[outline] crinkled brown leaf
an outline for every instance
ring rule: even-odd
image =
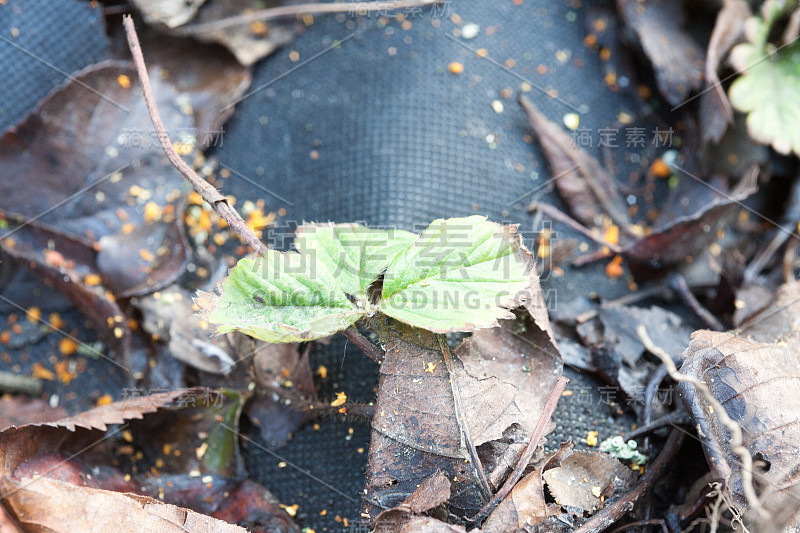
[[[527,526],[533,526],[541,523],[549,517],[558,515],[560,511],[559,506],[546,503],[543,473],[558,466],[573,453],[572,441],[562,444],[559,450],[544,461],[544,463],[521,479],[514,487],[509,495],[495,508],[481,527],[481,531],[485,533],[497,533],[514,532]]]
[[[449,376],[441,352],[393,337],[386,344],[386,355],[382,365],[373,426],[367,481],[366,511],[374,518],[380,508],[394,507],[410,495],[423,480],[441,470],[453,483],[453,496],[448,503],[451,511],[472,516],[482,507],[476,482],[461,440]],[[478,330],[456,352],[454,362],[456,384],[462,398],[465,419],[475,446],[504,439],[509,428],[516,425],[528,436],[538,420],[543,405],[561,371],[561,360],[544,333],[538,332],[541,347],[502,328]],[[483,450],[503,453],[501,447]]]
[[[606,454],[594,452],[580,451],[575,451],[571,456],[561,462],[560,466],[550,469],[542,475],[549,491],[557,502],[563,506],[576,507],[588,512],[593,513],[603,506],[604,501],[615,495],[623,492],[633,484],[635,477],[631,470],[614,458]]]
[[[301,352],[297,343],[273,344],[256,341],[252,365],[257,386],[257,392],[245,407],[245,414],[259,430],[260,435],[271,449],[279,449],[287,444],[296,430],[306,423],[316,418],[316,412],[312,409],[308,409],[308,405],[318,401],[311,367],[309,361],[309,349],[305,349]]]
[[[99,277],[96,267],[96,253],[90,241],[84,238],[66,233],[56,228],[32,219],[2,213],[2,217],[13,223],[6,239],[0,239],[0,246],[6,255],[31,269],[34,274],[45,283],[53,287],[75,304],[93,323],[100,339],[112,350],[119,365],[126,365],[130,346],[130,330],[123,318],[123,313],[112,294],[100,286],[91,286],[85,282],[89,276]]]
[[[397,530],[397,533],[466,533],[466,530],[463,526],[450,524],[441,521],[431,517],[423,516],[415,516]]]
[[[214,390],[194,388],[139,397],[134,394],[124,400],[51,423],[8,428],[0,433],[0,498],[3,505],[24,527],[24,531],[149,531],[245,531],[241,528],[216,519],[221,518],[247,524],[251,531],[287,532],[296,533],[299,529],[280,508],[277,501],[262,487],[248,481],[243,482],[214,476],[212,480],[188,477],[186,471],[180,474],[183,483],[156,478],[125,481],[122,473],[101,463],[90,465],[82,461],[89,458],[111,462],[111,458],[102,455],[113,434],[102,436],[108,425],[137,419],[170,405],[179,407],[205,401]],[[169,502],[176,501],[189,510],[145,496],[146,491],[160,495]],[[172,416],[191,415],[191,409],[169,411]],[[222,422],[214,425],[224,428],[225,423],[237,424],[221,412]],[[165,454],[165,468],[169,468],[174,454]],[[196,456],[195,449],[186,449],[182,455]],[[135,433],[142,423],[133,423],[128,428]],[[212,446],[202,447],[205,454],[213,453]],[[195,428],[186,432],[194,437],[199,431]],[[191,442],[184,436],[176,442]],[[214,432],[214,427],[208,427],[206,433]],[[153,456],[165,453],[160,448]],[[203,516],[198,511],[216,516]]]
[[[672,200],[665,208],[651,233],[623,247],[622,254],[628,260],[658,268],[676,265],[704,251],[711,242],[717,238],[717,232],[741,207],[741,203],[756,191],[757,174],[752,172],[747,174],[730,194],[723,190],[716,184],[708,184],[687,177],[687,188],[682,195],[672,195]],[[698,203],[698,198],[706,198],[696,210],[685,214],[685,203],[680,198],[689,198],[692,204]]]
[[[513,387],[513,396],[508,399],[508,408],[521,415],[510,422],[520,424],[529,436],[537,422],[546,401],[563,369],[563,364],[559,354],[546,335],[535,332],[514,333],[514,324],[501,327],[477,330],[459,346],[455,353],[463,363],[464,370],[470,376],[479,380],[494,378]],[[495,417],[494,409],[506,398],[500,395],[485,396],[478,393],[471,397],[469,384],[460,382],[466,413],[496,421],[480,433],[480,438],[473,433],[477,446],[488,441],[502,438],[504,432],[511,424],[501,416]],[[488,406],[486,398],[491,399]]]
[[[244,528],[157,500],[151,497],[84,487],[52,479],[37,477],[18,479],[14,477],[5,477],[0,480],[0,489],[5,494],[14,493],[6,501],[7,507],[26,531],[47,531],[55,533],[72,533],[76,531],[112,533],[128,533],[133,529],[137,531],[154,531],[174,533],[222,533],[247,532]]]
[[[61,407],[51,407],[49,403],[38,398],[31,398],[23,396],[13,396],[5,395],[0,398],[0,431],[12,426],[20,426],[32,423],[37,423],[52,422],[66,417],[68,413]]]
[[[417,489],[402,503],[396,507],[382,512],[375,521],[375,533],[393,533],[401,529],[407,524],[413,520],[415,515],[420,515],[442,504],[448,500],[451,494],[450,487],[450,482],[447,477],[440,472],[438,472],[421,483]]]
[[[146,295],[133,300],[133,304],[141,311],[143,318],[142,327],[151,335],[156,335],[160,341],[168,343],[169,353],[183,363],[208,373],[216,374],[229,372],[235,363],[233,349],[224,335],[211,340],[209,329],[197,318],[192,293],[177,286],[172,286],[156,294]]]
[[[263,7],[263,4],[252,0],[207,0],[190,23],[174,30],[175,35],[189,35],[201,41],[219,43],[223,45],[233,53],[241,64],[248,66],[269,55],[292,40],[295,30],[293,21],[269,21],[265,23],[253,24],[246,23],[232,27],[217,29],[203,26],[212,24],[216,21],[241,14],[247,11]]]
[[[568,206],[574,217],[589,227],[597,226],[602,223],[601,215],[608,214],[623,230],[628,227],[628,218],[626,212],[626,205],[613,179],[597,160],[581,148],[574,145],[572,139],[560,126],[546,118],[526,97],[520,96],[519,100],[528,117],[530,126],[536,135],[550,166],[551,173],[555,178],[555,185],[562,199]]]
[[[683,4],[672,0],[617,0],[617,6],[624,20],[634,30],[645,53],[653,65],[659,90],[670,104],[678,106],[694,90],[702,86],[704,69],[703,50],[681,27],[683,18]]]
[[[726,129],[733,121],[733,109],[721,84],[718,74],[720,63],[743,34],[745,21],[750,15],[749,5],[743,0],[725,0],[722,10],[718,14],[708,47],[706,55],[705,68],[705,79],[706,91],[700,97],[699,119],[702,131],[703,140],[717,143],[721,140]]]
[[[191,20],[196,14],[198,10],[207,0],[133,0],[133,3],[142,14],[146,22],[150,24],[162,24],[169,28],[173,28],[181,25]]]
[[[730,417],[742,426],[745,445],[752,456],[767,462],[768,469],[758,469],[753,476],[763,501],[768,511],[776,512],[781,509],[797,509],[798,459],[800,436],[800,361],[797,356],[800,351],[800,283],[796,282],[779,288],[773,304],[754,317],[736,333],[697,331],[684,354],[685,361],[680,371],[706,383],[714,397],[722,404]],[[729,433],[716,416],[705,398],[690,384],[681,383],[678,390],[685,406],[693,418],[703,443],[706,456],[714,476],[726,482],[726,489],[731,492],[735,504],[742,512],[747,506],[742,487],[741,468],[737,456],[732,453]],[[789,525],[800,526],[800,515],[795,513]]]
[[[189,260],[188,244],[182,222],[173,219],[167,222],[157,221],[139,226],[128,234],[119,233],[102,237],[99,241],[99,251],[97,257],[97,269],[102,273],[104,286],[108,288],[119,298],[151,293],[164,288],[177,279],[185,270]],[[158,252],[152,259],[144,254],[141,250],[154,250]]]

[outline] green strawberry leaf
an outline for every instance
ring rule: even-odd
[[[420,236],[406,231],[393,229],[371,229],[359,224],[304,224],[296,229],[295,248],[302,254],[323,264],[334,276],[343,290],[348,294],[367,300],[366,292],[369,287],[379,276],[397,253],[413,244]]]
[[[766,41],[771,23],[754,17],[751,32],[752,43],[740,44],[732,50],[730,57],[733,64],[743,74],[734,81],[729,90],[730,102],[737,110],[748,113],[746,120],[749,134],[755,141],[771,145],[778,153],[787,154],[792,151],[800,155],[800,106],[800,41],[778,50]]]
[[[264,257],[241,259],[222,284],[221,296],[202,293],[196,301],[201,309],[201,316],[210,323],[217,325],[217,333],[224,333],[236,330],[268,342],[300,342],[324,337],[346,328],[363,315],[364,311],[350,302],[335,278],[324,265],[294,252],[283,253],[270,249]]]
[[[483,216],[472,217],[435,220],[412,246],[400,252],[388,266],[383,282],[382,297],[378,307],[381,312],[405,323],[439,333],[458,331],[470,331],[479,328],[496,326],[498,319],[513,318],[513,314],[504,306],[517,306],[516,296],[532,285],[531,273],[532,261],[527,250],[523,247],[515,226],[504,226],[488,221]]]

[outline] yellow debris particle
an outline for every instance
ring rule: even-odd
[[[266,24],[262,21],[255,21],[249,24],[250,31],[254,34],[262,36],[267,34],[268,29]]]
[[[289,506],[280,503],[280,507],[284,509],[291,517],[295,517],[299,508],[299,504],[296,504]]]
[[[671,172],[669,166],[661,158],[657,158],[650,166],[650,173],[654,176],[660,178],[665,178],[670,176]]]
[[[131,84],[131,80],[128,76],[123,74],[124,75],[119,75],[117,78],[117,82],[119,86],[126,89],[130,88]]]
[[[434,373],[435,369],[437,365],[436,364],[432,362],[428,362],[425,367],[425,372],[428,373]]]
[[[619,243],[619,227],[613,224],[608,227],[605,231],[604,239],[607,243],[615,245]]]
[[[193,142],[182,140],[178,140],[173,143],[173,147],[175,151],[178,155],[185,156],[190,155],[194,148]]]
[[[319,365],[318,370],[317,368],[316,375],[318,376],[322,379],[326,379],[327,378],[328,370],[324,365]]]
[[[622,267],[622,262],[623,260],[621,256],[615,256],[610,263],[607,264],[605,269],[606,275],[610,278],[616,278],[622,275],[624,271]]]
[[[27,312],[27,318],[29,322],[34,323],[38,323],[41,319],[42,314],[40,309],[37,307],[30,307]]]
[[[54,312],[49,315],[48,319],[51,326],[56,329],[61,329],[65,327],[66,323],[60,315],[59,313]]]
[[[73,354],[77,352],[78,343],[72,339],[67,337],[63,337],[59,342],[59,350],[63,355],[68,356]]]
[[[195,451],[197,459],[202,459],[205,454],[207,450],[208,446],[207,442],[204,442],[202,445],[195,449]]]
[[[123,439],[124,440],[129,443],[133,442],[134,438],[132,433],[128,430],[124,430],[121,435],[122,435]]]
[[[464,69],[464,65],[458,62],[452,62],[448,65],[448,69],[452,74],[457,75],[463,73]]]
[[[587,434],[585,441],[588,446],[596,446],[598,442],[598,431],[588,431]]]
[[[258,209],[255,209],[250,212],[246,223],[248,228],[260,237],[261,233],[261,230],[273,223],[275,219],[275,213],[271,212],[265,216],[262,210]]]
[[[65,384],[69,384],[73,379],[77,377],[77,374],[69,370],[70,362],[67,360],[63,360],[58,362],[54,365],[59,381]]]
[[[602,488],[599,486],[595,486],[591,488],[591,492],[594,497],[599,498],[601,497],[602,492]]]
[[[150,222],[160,220],[163,212],[162,208],[155,201],[149,201],[145,206],[144,211],[144,215],[145,221]]]
[[[105,394],[97,399],[96,404],[97,406],[107,405],[111,404],[113,401],[113,399],[110,394]]]
[[[564,115],[563,120],[564,125],[569,129],[575,131],[579,126],[580,122],[580,118],[578,114],[574,113],[568,113]]]
[[[88,286],[96,286],[101,284],[102,280],[101,276],[95,273],[91,273],[86,275],[84,279],[84,283]]]
[[[198,192],[194,191],[193,191],[189,193],[188,200],[189,204],[196,205],[203,205],[204,201],[202,197]]]
[[[337,396],[335,400],[331,402],[330,406],[334,407],[338,407],[341,406],[345,404],[347,400],[347,395],[343,392],[337,392],[336,395]]]
[[[148,262],[152,262],[155,261],[155,256],[149,250],[145,249],[140,249],[139,252],[139,256],[144,260]]]

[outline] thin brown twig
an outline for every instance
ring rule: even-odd
[[[487,478],[470,433],[469,427],[465,417],[465,413],[462,400],[456,381],[456,377],[451,353],[445,336],[441,334],[436,335],[442,352],[448,372],[452,392],[454,397],[455,411],[456,419],[459,427],[462,443],[468,451],[468,458],[472,466],[482,492],[484,499],[488,499],[491,495],[491,489]]]
[[[509,478],[504,483],[501,488],[483,508],[474,517],[470,518],[470,522],[477,522],[492,512],[508,495],[517,483],[521,479],[543,436],[548,423],[563,392],[569,382],[567,378],[560,376],[557,381],[546,402],[528,443]]]
[[[574,533],[598,533],[605,530],[624,516],[628,512],[634,508],[635,504],[643,495],[649,491],[666,470],[674,456],[680,448],[685,437],[681,431],[672,430],[664,447],[652,465],[648,467],[636,486],[614,503],[602,509]]]
[[[648,525],[660,525],[663,533],[669,533],[666,523],[664,519],[649,519],[647,520],[640,520],[628,523],[620,526],[610,531],[609,533],[617,533],[634,527],[638,527]]]
[[[703,321],[708,328],[717,331],[725,331],[724,325],[700,303],[691,291],[686,280],[682,274],[675,272],[670,275],[668,279],[668,285],[676,292],[691,311]]]
[[[187,26],[178,30],[181,35],[192,35],[224,29],[250,23],[300,15],[311,14],[337,13],[344,12],[360,14],[370,12],[376,12],[427,6],[443,2],[445,0],[391,0],[387,1],[353,2],[312,3],[274,7],[259,10],[249,13],[226,18],[207,23]]]
[[[528,207],[528,211],[539,211],[551,218],[568,225],[571,228],[579,232],[591,240],[615,253],[620,253],[621,249],[619,246],[608,242],[604,239],[594,234],[584,226],[565,213],[548,204],[539,202],[532,202]]]
[[[360,334],[355,328],[351,326],[341,332],[345,337],[371,359],[380,364],[384,360],[385,353],[377,347],[365,337]]]
[[[129,46],[140,81],[146,105],[154,127],[166,156],[172,164],[184,177],[201,196],[247,243],[257,254],[264,255],[267,250],[266,246],[247,226],[245,222],[238,213],[230,204],[225,196],[198,175],[175,151],[158,111],[136,29],[132,18],[128,14],[123,20]]]

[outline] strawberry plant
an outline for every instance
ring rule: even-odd
[[[382,314],[412,326],[435,333],[466,332],[497,325],[499,319],[514,318],[509,308],[519,304],[519,295],[531,286],[532,260],[514,226],[502,226],[479,216],[435,220],[421,235],[394,229],[373,229],[357,224],[308,224],[298,227],[294,251],[284,252],[269,250],[261,257],[241,259],[222,284],[220,294],[202,293],[198,299],[204,318],[222,333],[236,330],[268,342],[300,342],[326,337],[377,314]]]

